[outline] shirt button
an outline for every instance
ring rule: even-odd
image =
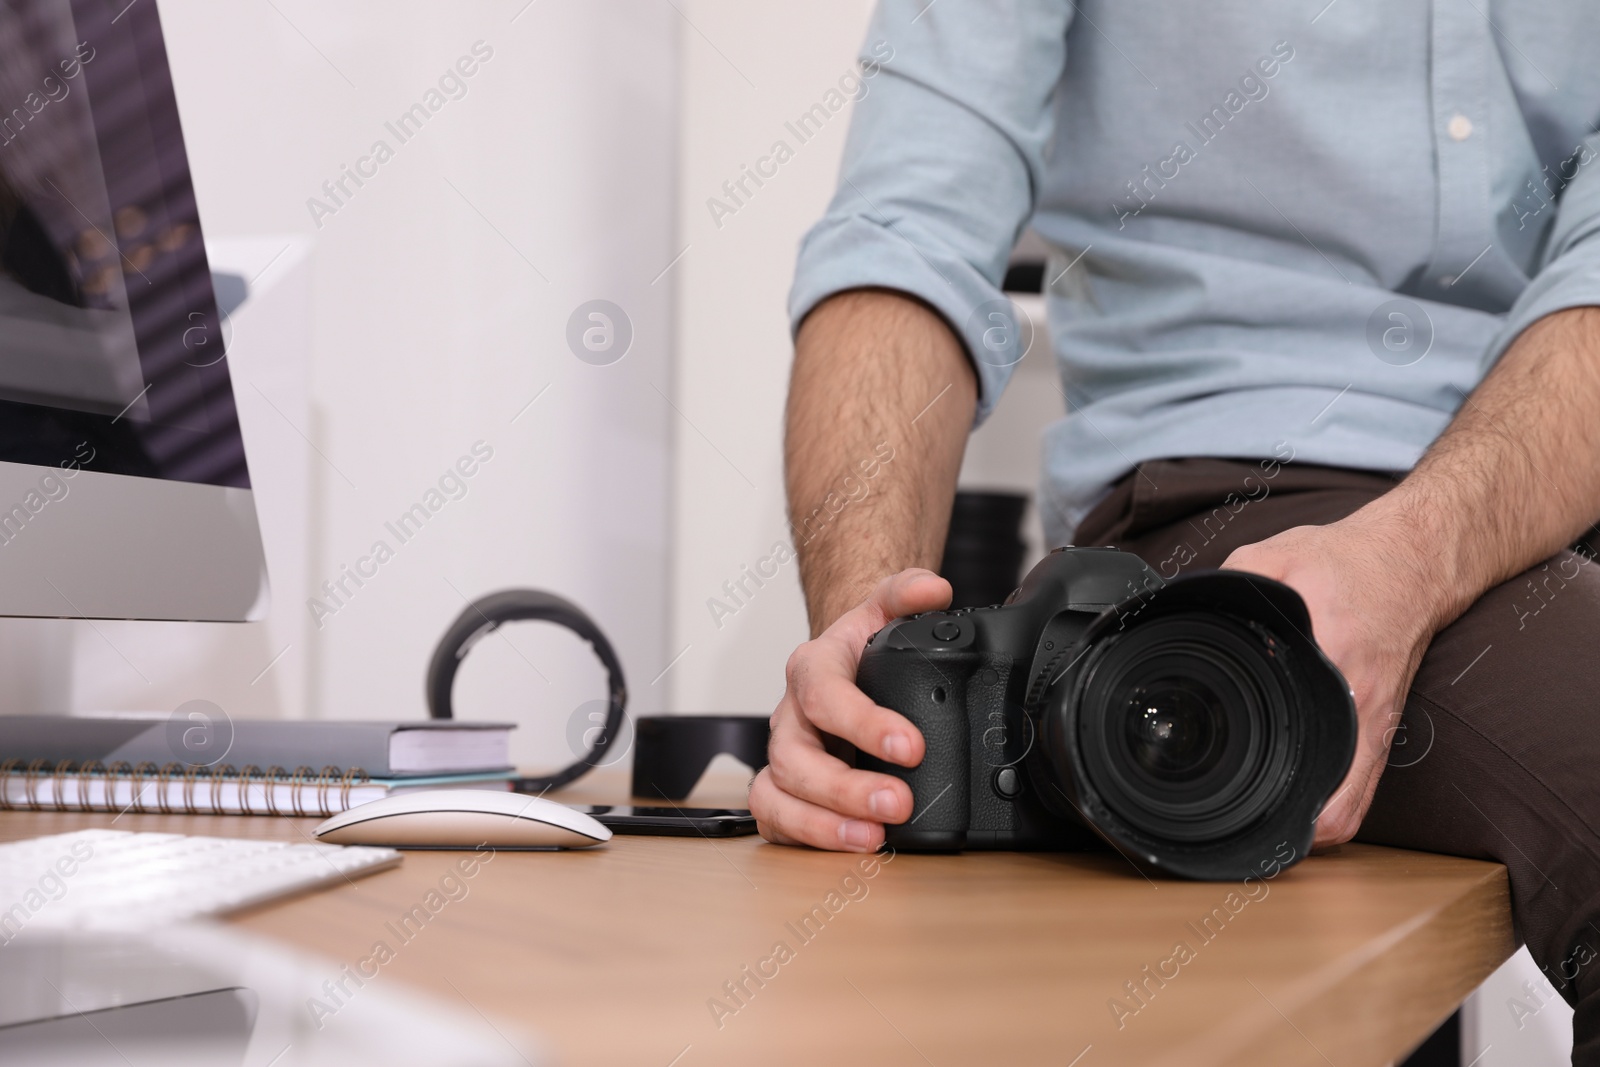
[[[1466,140],[1473,133],[1473,124],[1466,116],[1458,113],[1451,118],[1447,125],[1448,135],[1454,140],[1458,142]]]

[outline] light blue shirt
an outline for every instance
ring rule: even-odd
[[[1045,292],[1067,413],[1045,435],[1041,503],[1049,540],[1062,544],[1107,486],[1142,460],[1181,456],[1273,457],[1369,469],[1408,470],[1515,336],[1544,314],[1600,300],[1600,3],[1595,0],[1211,0],[1207,3],[1147,0],[882,0],[862,51],[865,68],[835,200],[803,242],[789,308],[794,324],[828,294],[867,285],[903,290],[929,303],[961,334],[980,377],[980,421],[992,410],[1020,350],[998,289],[1012,246],[1028,222],[1053,248]]]

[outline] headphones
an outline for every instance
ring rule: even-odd
[[[605,722],[586,753],[578,761],[550,776],[515,779],[514,788],[519,792],[541,793],[572,782],[600,763],[609,745],[622,731],[627,693],[621,665],[608,639],[583,610],[559,595],[532,589],[513,589],[487,595],[469,604],[445,632],[435,650],[428,669],[425,686],[430,716],[435,719],[453,718],[452,696],[453,684],[461,662],[476,643],[506,622],[527,621],[552,622],[569,630],[590,644],[608,673],[609,705]]]

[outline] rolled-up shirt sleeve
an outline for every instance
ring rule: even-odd
[[[1487,352],[1487,363],[1492,365],[1524,330],[1544,316],[1574,307],[1600,304],[1600,133],[1585,139],[1561,171],[1573,175],[1561,192],[1557,212],[1538,271],[1507,313],[1505,325]]]
[[[1066,31],[1075,10],[1069,0],[1014,0],[976,4],[952,0],[881,0],[861,52],[864,92],[854,109],[837,191],[826,214],[803,239],[788,306],[794,330],[820,301],[842,291],[876,286],[906,292],[936,309],[962,339],[970,356],[983,355],[985,330],[993,326],[984,306],[1002,299],[1000,288],[1009,253],[1033,208],[1051,129],[1051,105],[1065,66]],[[1004,359],[972,358],[980,386],[978,422],[992,410],[1012,371]]]

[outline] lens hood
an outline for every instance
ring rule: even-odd
[[[1047,683],[1038,706],[1041,752],[1056,807],[1083,820],[1137,866],[1182,877],[1218,880],[1263,877],[1304,856],[1310,849],[1316,816],[1349,770],[1357,739],[1356,711],[1346,681],[1314,642],[1307,608],[1295,590],[1269,578],[1232,570],[1196,572],[1144,591],[1107,609],[1090,623],[1070,664]],[[1144,763],[1181,784],[1141,775],[1129,748],[1188,745],[1179,755],[1196,767],[1185,779],[1178,764],[1145,755]],[[1136,720],[1146,700],[1150,717],[1169,696],[1175,711],[1144,739],[1127,740],[1144,726]],[[1218,783],[1215,810],[1205,808],[1207,781]],[[1202,747],[1208,743],[1228,750],[1206,764]],[[1141,673],[1158,681],[1153,688],[1134,685]],[[1205,718],[1206,699],[1227,706]]]

